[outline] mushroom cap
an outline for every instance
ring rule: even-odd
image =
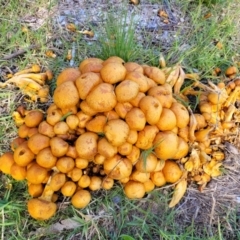
[[[95,87],[93,88],[86,98],[86,101],[89,106],[89,107],[98,112],[104,112],[109,111],[113,109],[117,103],[116,95],[115,94],[113,85],[108,83],[100,83]]]
[[[170,159],[174,157],[178,150],[178,148],[179,140],[178,135],[171,131],[162,131],[164,132],[159,132],[156,136],[152,144],[156,146],[154,150],[157,157],[164,160]]]
[[[13,139],[10,145],[12,151],[15,151],[17,147],[25,141],[26,141],[26,139],[19,137],[15,137],[17,138]]]
[[[73,81],[73,82],[79,77],[81,73],[78,68],[67,68],[63,70],[62,70],[58,76],[56,80],[56,84],[57,86],[64,82],[69,81]]]
[[[166,160],[168,161],[165,161],[165,164],[162,170],[163,174],[165,178],[166,182],[173,183],[177,182],[179,180],[183,173],[182,171],[176,162],[170,160]]]
[[[33,110],[31,111],[26,115],[24,119],[26,126],[31,128],[33,127],[37,127],[42,121],[44,117],[44,115],[41,111],[37,110]]]
[[[14,160],[18,165],[23,167],[27,166],[30,162],[32,162],[35,157],[35,155],[29,148],[27,144],[27,141],[24,141],[23,143],[18,146],[14,152]]]
[[[28,146],[31,151],[35,154],[38,154],[40,150],[41,150],[49,146],[50,144],[50,138],[46,136],[39,133],[37,133],[33,135],[29,138],[28,142]]]
[[[90,132],[86,132],[81,135],[80,135],[76,141],[75,145],[78,155],[80,158],[89,159],[89,160],[94,158],[94,157],[97,153],[97,143],[98,135],[95,133]]]
[[[119,155],[115,155],[115,156],[111,158],[107,158],[104,162],[103,166],[106,174],[113,179],[120,180],[122,179],[130,176],[132,172],[132,164],[130,160],[126,158],[123,158]]]
[[[135,181],[131,181],[133,180],[129,181],[125,184],[124,189],[125,194],[128,198],[133,199],[137,199],[142,198],[145,194],[145,188],[143,184],[144,183],[142,183]]]
[[[46,201],[41,199],[36,199],[36,198],[34,199],[30,199],[27,204],[29,214],[35,219],[38,220],[47,220],[52,217],[55,213],[57,209],[57,205],[55,203]]]
[[[54,102],[60,109],[70,109],[77,105],[79,101],[79,96],[78,91],[75,85],[72,81],[67,81],[65,82],[64,82],[58,86],[57,87],[54,92],[53,96]]]
[[[72,205],[76,208],[83,208],[87,206],[91,200],[91,193],[90,195],[89,191],[85,190],[80,190],[76,192],[73,196],[71,200]]]
[[[38,184],[42,183],[45,179],[47,177],[48,173],[46,168],[42,167],[36,163],[33,163],[27,170],[26,178],[29,182],[34,184]]]
[[[11,168],[14,163],[13,153],[11,152],[7,152],[3,154],[0,158],[0,169],[3,173],[7,174],[11,174],[10,173]]]

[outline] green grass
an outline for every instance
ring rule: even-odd
[[[52,219],[44,222],[36,221],[30,217],[26,210],[26,202],[29,197],[25,181],[18,182],[0,173],[0,225],[1,239],[27,239],[31,240],[40,239],[58,239],[62,237],[66,239],[96,239],[118,239],[122,240],[143,239],[183,240],[192,239],[207,239],[212,240],[240,238],[239,217],[236,212],[231,212],[226,216],[226,220],[233,230],[232,232],[225,228],[221,221],[218,221],[216,226],[199,225],[193,222],[187,225],[180,225],[178,210],[168,209],[171,189],[157,190],[153,192],[147,197],[141,200],[130,200],[124,197],[122,186],[118,185],[111,191],[104,191],[94,192],[92,202],[84,209],[80,211],[70,206],[69,199],[59,198],[60,209]],[[53,70],[56,76],[63,69],[71,65],[65,58],[68,50],[75,47],[76,53],[73,66],[78,66],[80,61],[90,56],[95,56],[105,59],[115,54],[127,61],[135,61],[157,66],[161,47],[152,46],[151,39],[145,31],[147,43],[139,43],[136,39],[134,14],[129,17],[125,5],[120,15],[114,16],[116,10],[113,6],[101,28],[91,27],[100,37],[97,41],[89,43],[81,34],[69,32],[63,28],[52,24],[50,13],[56,6],[57,1],[49,1],[47,5],[45,0],[38,0],[33,3],[29,2],[22,3],[12,0],[3,3],[0,19],[0,70],[5,67],[22,69],[34,63],[38,63],[45,67]],[[187,24],[176,33],[176,40],[163,53],[169,66],[180,62],[186,71],[199,71],[206,76],[210,74],[213,68],[217,66],[224,68],[230,64],[237,58],[236,54],[239,50],[239,45],[235,42],[237,29],[233,22],[237,15],[237,9],[230,9],[231,1],[218,1],[214,4],[206,4],[201,1],[169,1],[174,7],[181,3],[181,9],[184,15],[188,15]],[[0,107],[4,107],[5,111],[0,114],[0,154],[8,150],[10,141],[16,136],[16,129],[11,118],[11,112],[24,100],[19,91],[5,89],[0,91]],[[22,33],[22,27],[26,25],[20,21],[28,15],[30,10],[35,13],[40,8],[45,8],[49,16],[41,27],[34,30],[30,28],[28,33]],[[69,218],[74,218],[80,226],[76,228],[55,233],[47,230],[50,226]],[[25,54],[7,61],[1,60],[3,56],[10,54],[20,49],[26,49],[31,45],[39,45],[36,49],[28,50]],[[45,51],[49,49],[53,49],[58,56],[54,59],[46,58]],[[52,35],[61,42],[58,46],[55,40],[48,41],[48,35]],[[223,48],[219,50],[215,45],[216,41],[221,41]],[[208,20],[203,17],[209,10],[212,15]],[[43,106],[36,104],[25,104],[30,108]],[[42,228],[41,235],[34,232]],[[1,81],[5,73],[0,72]],[[55,86],[54,80],[51,84],[53,90]],[[158,0],[150,2],[157,4]]]
[[[120,11],[113,8],[111,12],[108,15],[106,21],[103,26],[103,32],[102,32],[99,40],[100,44],[100,48],[99,57],[105,59],[111,56],[117,56],[121,57],[125,61],[131,61],[139,59],[141,49],[137,46],[137,42],[135,38],[135,30],[136,22],[132,16],[128,14],[127,5],[123,3],[123,7]],[[119,11],[118,15],[116,15],[116,11]]]
[[[198,5],[186,2],[183,5],[181,0],[180,2],[182,9],[188,13],[188,19],[185,18],[186,23],[186,28],[180,29],[177,35],[176,40],[167,55],[169,61],[175,61],[180,62],[189,72],[196,71],[201,72],[203,76],[208,76],[212,74],[212,70],[216,67],[220,67],[223,71],[228,66],[234,63],[231,60],[236,59],[239,48],[235,43],[236,29],[235,21],[236,15],[231,12],[232,8],[232,1],[226,1],[220,4],[220,0],[210,8],[208,8],[200,1]],[[219,41],[223,46],[220,50],[216,45]],[[204,17],[207,13],[211,13],[211,17],[206,19]],[[184,40],[187,39],[187,42]]]

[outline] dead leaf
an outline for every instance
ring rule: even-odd
[[[158,16],[164,18],[168,18],[169,17],[166,11],[165,10],[161,10],[161,8],[158,12]]]
[[[173,207],[181,200],[185,193],[187,188],[187,180],[185,179],[183,179],[179,182],[178,182],[174,190],[173,196],[169,204],[170,209],[171,208]]]
[[[69,230],[74,229],[82,225],[73,218],[68,218],[56,223],[49,226],[50,227],[43,228],[45,227],[37,229],[35,232],[32,232],[29,234],[34,235],[45,235],[49,233],[59,233],[65,230]]]
[[[69,24],[68,23],[66,27],[69,31],[73,32],[76,32],[77,29],[75,24],[71,23],[70,23]]]
[[[210,18],[212,15],[210,11],[209,13],[205,14],[204,17],[206,19]]]
[[[220,42],[217,42],[216,46],[218,49],[222,49],[223,48],[223,44],[219,41]]]
[[[138,5],[140,2],[140,0],[130,0],[129,3],[134,5]]]

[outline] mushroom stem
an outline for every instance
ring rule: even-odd
[[[54,194],[54,192],[50,186],[48,185],[50,184],[46,184],[46,185],[42,194],[38,199],[44,200],[50,202],[51,202],[53,194]]]
[[[240,86],[237,86],[230,94],[228,98],[224,104],[224,107],[229,107],[230,105],[234,105],[236,101],[238,98],[240,91]]]
[[[14,76],[10,79],[14,81],[15,78],[19,79],[22,78],[26,78],[31,79],[40,84],[43,85],[47,79],[47,74],[45,73],[25,73],[27,74],[23,74],[16,76]]]
[[[160,54],[159,59],[159,65],[161,68],[165,68],[166,66],[166,62],[164,57],[163,54]]]
[[[41,70],[39,65],[35,64],[33,65],[32,66],[32,67],[28,69],[25,69],[14,74],[14,76],[16,76],[27,73],[32,73],[30,72],[35,73],[39,73],[40,71]]]
[[[230,122],[232,120],[233,116],[234,112],[235,114],[236,108],[234,105],[230,105],[227,110],[225,114],[224,121],[225,122]]]
[[[188,107],[188,109],[190,113],[189,129],[189,140],[190,142],[194,142],[196,138],[195,135],[195,133],[194,133],[197,128],[198,123],[197,122],[196,118],[192,111],[190,107]]]
[[[20,77],[14,77],[10,79],[5,82],[0,84],[0,87],[4,88],[5,87],[10,83],[12,83],[14,84],[21,89],[28,89],[32,91],[37,91],[42,88],[42,86],[38,84],[38,83],[33,80],[28,78],[24,78],[19,76]]]
[[[187,73],[189,74],[185,74],[185,78],[188,79],[196,81],[199,81],[200,79],[200,74],[196,73]]]
[[[189,89],[185,89],[183,92],[184,95],[190,95],[197,96],[202,94],[202,91],[197,91],[192,88],[187,88]]]
[[[179,94],[182,86],[184,82],[185,77],[185,73],[181,67],[180,66],[179,75],[179,76],[175,84],[174,85],[174,92],[175,94]]]

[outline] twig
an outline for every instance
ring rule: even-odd
[[[11,54],[7,55],[1,59],[4,60],[9,60],[13,58],[17,57],[24,54],[29,50],[36,49],[40,47],[40,45],[31,45],[26,49],[21,49]]]
[[[209,224],[211,227],[212,223],[213,219],[214,219],[214,215],[215,209],[216,201],[213,195],[213,193],[211,194],[212,196],[212,201],[213,199],[212,203],[212,207],[210,215],[210,220]]]
[[[24,54],[28,51],[33,49],[37,49],[41,47],[41,45],[39,44],[32,44],[34,45],[30,45],[28,48],[24,49],[21,49],[11,54],[7,55],[6,56],[1,59],[5,61],[6,61]],[[52,41],[53,41],[58,38],[56,37],[58,36],[55,36],[53,37],[47,41],[46,40],[45,45]]]

